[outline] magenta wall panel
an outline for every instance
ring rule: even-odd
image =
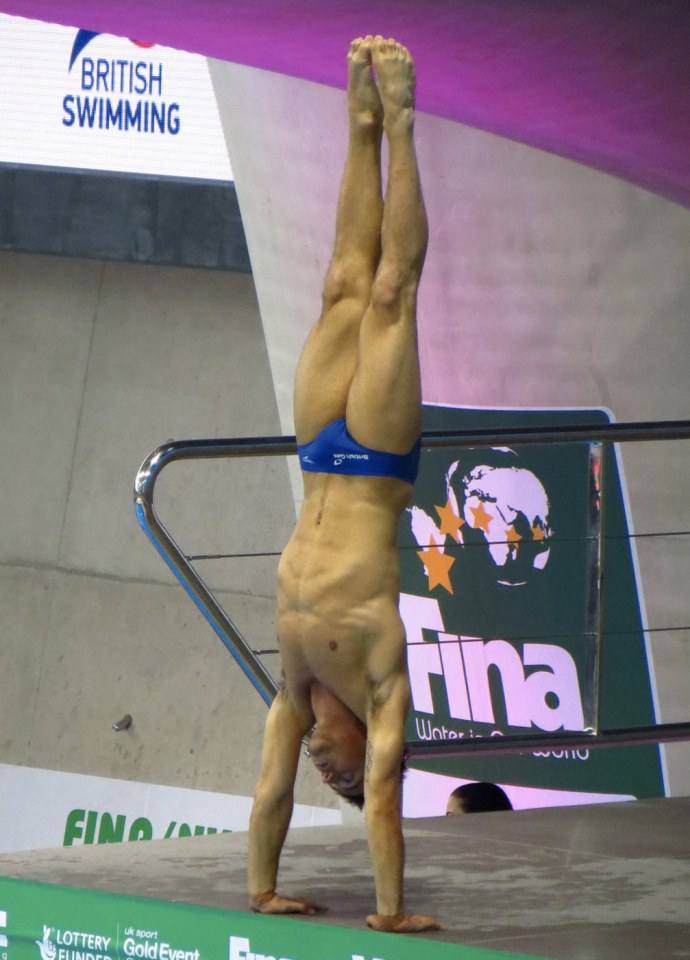
[[[161,0],[105,0],[98,4],[85,0],[0,0],[2,12],[143,39],[338,87],[344,83],[343,57],[349,40],[356,35],[379,32],[395,36],[410,47],[418,63],[420,109],[539,147],[620,176],[683,204],[690,206],[690,6],[686,0],[565,0],[521,0],[520,4],[487,0],[249,0],[200,0],[185,4]]]

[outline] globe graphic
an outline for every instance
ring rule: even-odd
[[[479,464],[460,476],[460,461],[450,466],[446,479],[449,497],[456,496],[458,516],[465,521],[459,532],[460,542],[484,545],[495,568],[497,583],[510,587],[526,585],[533,571],[545,569],[550,553],[549,540],[553,533],[549,523],[550,504],[545,488],[537,475],[525,467]]]

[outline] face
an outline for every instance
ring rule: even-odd
[[[340,723],[320,730],[321,725],[317,725],[309,741],[309,754],[323,781],[343,797],[348,798],[361,796],[363,789],[366,742],[366,732],[361,725]]]
[[[461,798],[451,794],[447,803],[446,815],[464,814],[465,810]]]

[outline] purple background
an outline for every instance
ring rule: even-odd
[[[418,64],[418,105],[421,110],[485,129],[602,169],[690,206],[690,0],[425,0],[194,0],[185,4],[169,0],[0,0],[3,12],[155,42],[334,86],[344,84],[343,60],[350,38],[366,33],[393,35],[409,46]]]

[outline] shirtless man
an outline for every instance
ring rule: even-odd
[[[409,695],[403,625],[398,612],[399,560],[395,543],[399,518],[409,500],[417,468],[421,419],[420,381],[416,323],[417,289],[427,246],[427,225],[413,141],[415,67],[406,48],[393,40],[370,36],[353,41],[348,56],[349,145],[338,205],[334,253],[326,276],[321,317],[308,337],[296,374],[294,414],[306,498],[295,531],[281,558],[278,574],[278,632],[284,683],[270,708],[249,833],[249,892],[251,909],[265,913],[312,913],[321,908],[307,900],[276,894],[278,862],[293,808],[293,790],[302,740],[310,731],[309,754],[325,782],[345,798],[364,806],[376,891],[376,913],[366,919],[373,929],[411,933],[438,926],[432,918],[403,912],[403,839],[401,827],[401,765]],[[380,156],[383,131],[390,147],[385,204],[382,198]]]

